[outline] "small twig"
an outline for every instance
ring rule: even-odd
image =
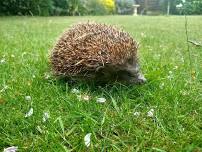
[[[189,57],[190,73],[191,81],[192,79],[192,66],[191,53],[189,43],[188,30],[188,28],[187,17],[185,13],[185,29],[186,37],[187,45],[187,49]]]
[[[200,42],[199,42],[192,40],[188,40],[188,42],[198,47],[202,46],[202,43]]]

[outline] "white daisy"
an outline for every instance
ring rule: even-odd
[[[26,113],[25,117],[31,117],[29,116],[33,115],[33,108],[29,108],[31,109]]]
[[[86,134],[84,138],[84,142],[87,148],[88,147],[90,146],[91,138],[90,140],[91,134],[92,133],[87,133],[89,134]]]
[[[25,96],[25,100],[30,101],[31,100],[31,96]]]
[[[106,102],[106,99],[102,97],[101,98],[97,98],[97,100],[95,100],[99,103],[103,103]]]
[[[6,148],[5,148],[3,152],[16,152],[18,149],[18,147],[14,146]]]
[[[134,112],[133,114],[134,116],[139,117],[140,116],[140,112]]]
[[[161,83],[159,86],[160,89],[163,89],[165,85],[164,83]]]
[[[154,109],[150,109],[147,113],[147,116],[150,117],[154,117]]]
[[[2,64],[5,63],[5,59],[4,58],[0,60],[1,65]]]
[[[44,112],[43,117],[43,122],[46,122],[50,117],[50,116],[48,112]]]
[[[79,94],[81,92],[77,89],[75,88],[70,91],[74,94]]]

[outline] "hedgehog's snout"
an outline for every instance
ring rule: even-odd
[[[140,72],[136,73],[136,74],[131,76],[131,73],[129,77],[126,77],[129,79],[125,80],[129,83],[134,84],[142,84],[146,82],[147,81],[143,74]]]

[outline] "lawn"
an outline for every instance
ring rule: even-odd
[[[202,150],[202,48],[189,44],[189,50],[186,42],[185,19],[183,16],[140,16],[136,17],[132,16],[104,16],[102,17],[0,17],[0,151],[11,146],[17,146],[19,151],[25,152],[40,151],[46,151],[50,152],[55,151],[126,151],[155,151],[159,152],[170,151],[190,151],[198,152]],[[144,85],[127,86],[122,84],[110,84],[100,87],[95,85],[83,83],[69,84],[54,77],[51,73],[48,57],[51,49],[60,34],[71,25],[80,21],[86,21],[93,20],[99,22],[116,25],[128,32],[140,43],[139,56],[142,70],[148,80]],[[188,36],[190,40],[202,41],[202,16],[188,16]],[[89,148],[84,144],[84,137],[91,132],[91,140]],[[105,98],[107,102],[101,103],[97,102],[97,98]],[[33,107],[33,114],[28,112]]]

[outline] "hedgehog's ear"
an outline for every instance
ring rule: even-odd
[[[137,63],[137,59],[134,57],[130,57],[132,58],[127,59],[127,64],[131,65],[135,65]]]
[[[131,64],[132,65],[134,61],[134,59],[132,58],[130,58],[127,60],[128,64]]]

